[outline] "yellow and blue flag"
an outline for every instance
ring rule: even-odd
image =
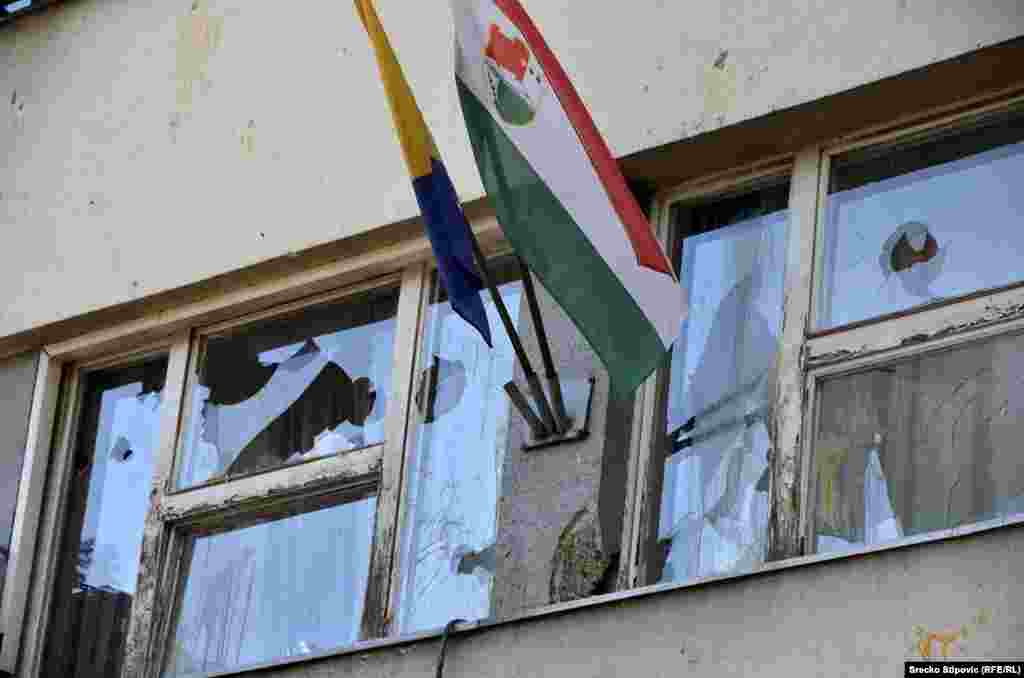
[[[414,190],[437,263],[439,273],[454,311],[480,332],[488,346],[492,345],[486,313],[479,293],[484,286],[474,266],[470,227],[461,207],[453,185],[392,49],[371,0],[354,0],[356,8],[373,46],[396,129],[413,184]]]

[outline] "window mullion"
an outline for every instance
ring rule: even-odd
[[[161,554],[168,537],[168,529],[159,516],[159,505],[169,485],[187,376],[187,368],[191,343],[189,333],[183,332],[172,339],[164,388],[164,397],[160,407],[160,433],[151,486],[150,503],[144,522],[140,567],[125,646],[125,654],[121,676],[145,676],[152,629],[158,628],[161,615],[166,613],[166,605],[160,604],[160,592],[157,585],[159,573],[162,569]]]
[[[667,393],[668,368],[657,370],[636,390],[627,477],[626,500],[625,506],[627,514],[623,522],[622,549],[623,557],[618,588],[624,590],[647,584],[647,549],[644,544],[657,518],[656,514],[660,489],[660,469],[652,467],[656,436],[664,424],[661,414],[664,410]],[[652,210],[652,224],[655,228],[657,237],[665,251],[671,251],[671,209],[666,201],[656,197]]]
[[[387,411],[377,504],[377,515],[362,626],[363,638],[383,637],[387,634],[391,616],[388,609],[397,550],[405,442],[412,410],[410,403],[413,392],[414,371],[416,363],[418,333],[426,295],[428,274],[426,264],[419,263],[403,270],[397,313],[390,404]]]
[[[800,468],[802,423],[806,407],[802,359],[811,306],[821,164],[820,148],[812,147],[795,156],[790,199],[791,222],[787,248],[783,326],[779,347],[776,404],[773,415],[774,442],[770,464],[771,472],[770,511],[767,560],[775,560],[801,555],[800,508]]]

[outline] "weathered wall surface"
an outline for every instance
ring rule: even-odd
[[[0,28],[0,300],[0,337],[205,279],[417,214],[366,39],[349,3],[287,5],[229,0],[183,0],[155,4],[143,0],[71,0]],[[1021,35],[1024,21],[1018,0],[943,3],[938,0],[725,0],[701,4],[648,0],[625,3],[523,0],[578,86],[615,153],[621,155],[711,130]],[[451,28],[446,4],[380,0],[380,10],[463,198],[475,198],[482,192],[463,130],[451,75]]]
[[[904,658],[920,657],[923,651],[939,657],[944,646],[950,656],[1006,658],[1024,656],[1024,589],[1020,574],[1024,556],[1024,528],[1015,527],[950,541],[818,564],[687,589],[456,635],[449,644],[445,678],[506,678],[554,676],[577,678],[628,676],[676,678],[680,676],[902,676]],[[440,643],[434,640],[246,674],[268,678],[360,676],[366,678],[433,675]]]
[[[553,361],[563,386],[567,410],[585,413],[585,400],[578,386],[595,377],[587,439],[524,451],[522,446],[528,439],[527,426],[515,410],[511,410],[508,445],[502,470],[497,529],[497,555],[491,611],[494,618],[507,618],[535,608],[610,591],[617,575],[625,503],[629,433],[629,406],[609,407],[609,382],[605,370],[585,339],[538,282],[534,285]],[[519,325],[524,346],[534,370],[544,379],[545,368],[525,297],[520,306]],[[518,361],[514,377],[524,394],[530,394]]]

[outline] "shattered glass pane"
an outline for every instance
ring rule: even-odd
[[[980,290],[1008,285],[1024,279],[1024,231],[1018,227],[1024,210],[1024,194],[1019,189],[1024,172],[1024,117],[999,120],[978,128],[893,149],[861,151],[834,159],[826,213],[823,270],[819,280],[817,327],[824,330]]]
[[[15,554],[11,553],[12,533],[27,437],[27,431],[39,354],[25,354],[0,362],[0,596],[3,592],[5,577],[9,562],[13,561]]]
[[[1024,335],[1012,335],[981,341],[957,348],[930,354],[861,373],[828,379],[822,383],[814,455],[814,477],[816,484],[815,520],[818,552],[825,552],[887,542],[918,534],[1014,515],[1024,518],[1024,466],[1020,460],[1020,442],[1024,433]]]
[[[387,396],[390,391],[397,289],[387,288],[251,325],[237,332],[206,339],[190,393],[187,422],[178,464],[177,487],[183,488],[382,443]]]
[[[415,396],[415,435],[407,469],[401,542],[401,595],[397,621],[401,634],[442,627],[453,618],[472,620],[489,617],[495,570],[495,549],[500,478],[507,449],[510,405],[502,386],[513,378],[515,354],[489,294],[482,296],[495,347],[489,349],[476,331],[454,312],[436,281],[434,299],[428,310],[421,363],[428,365],[418,380]],[[522,288],[514,269],[491,266],[501,282],[498,289],[513,320],[519,318]]]
[[[65,531],[44,665],[45,676],[119,675],[123,651],[141,555],[145,515],[149,509],[153,469],[159,433],[160,407],[167,361],[163,358],[140,366],[97,372],[87,375],[80,428],[69,489]]]
[[[182,677],[205,676],[212,672],[237,671],[251,665],[311,654],[349,645],[358,641],[370,560],[376,500],[374,496],[227,532],[198,537],[194,540],[166,676]]]
[[[788,232],[788,184],[781,184],[698,207],[677,208],[675,216],[680,235],[677,255],[684,289],[688,290],[689,313],[672,351],[664,447],[664,472],[652,575],[654,581],[668,582],[747,571],[764,560],[768,509],[768,452],[771,447],[771,420],[775,387],[776,360],[783,308],[786,240]]]

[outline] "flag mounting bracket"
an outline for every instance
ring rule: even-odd
[[[567,429],[563,432],[538,436],[536,428],[531,424],[530,429],[531,433],[522,446],[523,451],[533,451],[558,445],[579,442],[586,439],[589,435],[590,418],[596,378],[592,376],[582,379],[568,379],[561,383],[565,402]],[[509,394],[515,405],[515,397]],[[505,391],[509,391],[508,384]]]

